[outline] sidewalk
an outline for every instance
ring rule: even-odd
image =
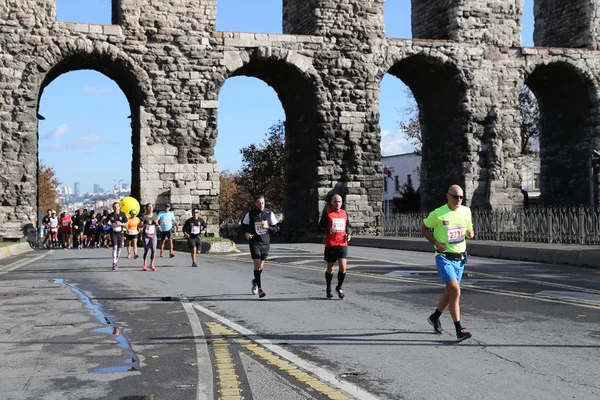
[[[502,242],[478,240],[468,240],[467,250],[470,255],[474,256],[515,260],[591,267],[600,269],[600,245],[557,244],[522,242]],[[353,236],[350,244],[357,246],[428,252],[432,252],[434,248],[423,238]]]

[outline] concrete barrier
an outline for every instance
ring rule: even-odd
[[[582,266],[600,268],[600,246],[589,245],[536,243],[528,242],[503,242],[468,240],[467,245],[467,251],[473,256],[513,260]],[[423,238],[385,237],[372,237],[361,236],[353,237],[350,245],[357,246],[384,248],[399,250],[433,252],[432,246]]]
[[[230,241],[212,242],[207,242],[203,241],[202,246],[201,253],[224,253],[239,252],[234,242]],[[189,252],[187,241],[185,238],[174,239],[174,249],[178,251],[185,252]],[[168,243],[165,243],[165,252],[168,248]]]
[[[8,246],[0,247],[0,259],[2,259],[14,256],[28,252],[33,250],[32,249],[28,242],[24,242],[20,243],[13,244]]]

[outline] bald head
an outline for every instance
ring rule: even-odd
[[[340,210],[342,205],[342,197],[339,195],[337,194],[332,197],[331,202],[332,207],[336,209],[336,210]]]
[[[453,184],[455,185],[450,186],[447,193],[447,201],[448,207],[452,210],[458,209],[462,203],[463,197],[464,199],[464,194],[462,189],[459,185]]]

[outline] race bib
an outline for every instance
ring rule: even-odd
[[[450,244],[454,244],[462,242],[465,240],[465,235],[466,231],[464,226],[449,226],[448,229],[448,243]]]
[[[266,234],[268,230],[264,228],[263,227],[262,221],[258,222],[255,222],[255,228],[256,232],[258,235],[262,235]]]
[[[201,227],[199,226],[192,226],[191,229],[191,233],[195,235],[196,235],[200,234],[201,230]]]
[[[69,222],[67,221],[63,221],[62,224],[62,226],[66,227],[69,226]]]
[[[120,232],[122,231],[122,227],[121,226],[116,224],[117,223],[113,223],[112,228],[114,232]]]
[[[337,233],[346,231],[346,220],[342,218],[333,218],[332,221],[332,229]]]
[[[136,229],[129,229],[128,232],[129,235],[137,235],[138,233]]]
[[[146,236],[151,237],[153,237],[155,234],[155,226],[153,225],[147,225],[145,229]]]

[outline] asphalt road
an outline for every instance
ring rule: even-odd
[[[119,271],[111,271],[110,249],[36,251],[17,258],[0,261],[0,391],[3,399],[241,399],[446,399],[599,399],[600,391],[600,270],[554,265],[471,258],[462,284],[462,322],[473,334],[473,338],[457,345],[450,315],[442,315],[443,335],[434,334],[426,319],[433,310],[443,289],[435,273],[432,254],[350,247],[349,273],[344,284],[347,299],[326,300],[321,245],[272,245],[272,255],[263,275],[264,300],[250,294],[251,261],[244,245],[236,255],[199,255],[199,268],[192,268],[189,255],[178,252],[175,258],[158,258],[156,272],[141,272],[141,260],[121,259]]]

